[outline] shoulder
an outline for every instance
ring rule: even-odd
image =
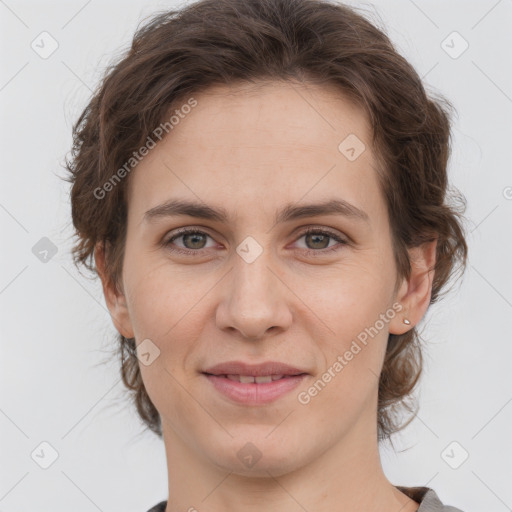
[[[399,490],[420,504],[420,505],[416,512],[463,512],[463,511],[452,506],[443,504],[440,500],[437,494],[433,489],[426,487],[408,487],[396,486]],[[164,512],[168,501],[161,501],[146,512]]]
[[[403,493],[420,504],[420,505],[416,512],[463,512],[461,509],[448,505],[442,503],[437,494],[432,488],[424,487],[411,487],[395,486]]]
[[[157,504],[148,510],[147,512],[165,512],[166,504],[167,506],[167,501],[161,501],[161,502]]]

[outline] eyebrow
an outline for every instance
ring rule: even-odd
[[[369,215],[365,212],[348,202],[342,199],[336,198],[325,202],[305,205],[298,205],[294,203],[290,203],[286,205],[276,213],[274,221],[275,224],[281,223],[307,217],[326,215],[339,215],[358,220],[370,223]],[[198,202],[180,199],[173,199],[156,206],[145,212],[143,222],[150,223],[162,218],[184,215],[218,222],[227,223],[230,219],[229,215],[225,209],[221,207],[214,207]]]

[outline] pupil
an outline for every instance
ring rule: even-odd
[[[194,245],[197,241],[197,239],[201,239],[202,237],[204,240],[204,235],[197,233],[193,233],[195,234],[185,234],[184,237],[184,241],[185,245],[187,245],[187,241],[191,239],[192,239],[193,248],[198,249],[202,248],[204,246],[199,246],[199,247]]]
[[[305,236],[308,240],[308,248],[310,245],[311,240],[313,244],[313,248],[322,249],[328,247],[328,241],[329,237],[325,235],[315,234],[310,234]],[[204,235],[197,233],[188,234],[182,235],[186,246],[190,241],[192,244],[192,248],[196,249],[200,249],[204,247]],[[321,244],[319,246],[314,244]]]
[[[319,234],[313,234],[311,235],[307,235],[307,239],[309,237],[313,237],[311,238],[316,239],[320,238],[324,243],[323,244],[321,243],[322,246],[320,247],[313,247],[322,249],[327,247],[328,245],[328,236]],[[315,241],[312,242],[315,243]]]

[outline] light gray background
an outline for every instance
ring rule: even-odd
[[[86,279],[77,272],[70,259],[71,233],[68,186],[56,177],[65,174],[61,166],[71,143],[71,126],[80,113],[106,64],[128,45],[141,18],[177,3],[141,0],[128,2],[85,0],[42,2],[0,1],[1,65],[0,84],[2,185],[0,190],[1,258],[0,272],[1,344],[0,379],[0,511],[144,511],[168,495],[163,442],[149,432],[139,435],[141,425],[125,396],[116,363],[102,364],[113,348],[114,330],[98,283]],[[426,367],[418,392],[421,408],[417,419],[396,439],[397,453],[385,444],[381,449],[385,472],[395,485],[426,485],[434,488],[443,502],[458,506],[466,512],[500,512],[512,509],[512,405],[511,360],[512,276],[510,269],[512,221],[512,177],[509,153],[512,141],[511,0],[449,1],[396,0],[371,3],[350,2],[365,9],[375,22],[383,24],[402,53],[414,64],[429,88],[445,94],[457,108],[450,172],[452,181],[468,199],[470,262],[464,282],[449,297],[429,311],[425,319]],[[49,32],[60,47],[44,60],[30,46],[43,30]],[[46,440],[60,455],[48,469],[42,469],[30,456]],[[57,254],[44,264],[31,251],[42,237],[48,237],[58,248]],[[457,54],[463,41],[448,35],[456,30],[470,45],[458,58],[453,58],[442,48],[442,40]],[[463,454],[465,449],[470,457],[457,469],[450,468]]]

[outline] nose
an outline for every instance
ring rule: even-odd
[[[223,296],[217,307],[216,316],[217,327],[222,330],[235,331],[242,337],[253,341],[262,339],[272,333],[276,334],[290,327],[292,320],[292,315],[288,301],[292,294],[278,276],[276,271],[271,268],[270,262],[264,252],[254,261],[250,264],[237,255],[232,269],[226,277],[222,289]]]

